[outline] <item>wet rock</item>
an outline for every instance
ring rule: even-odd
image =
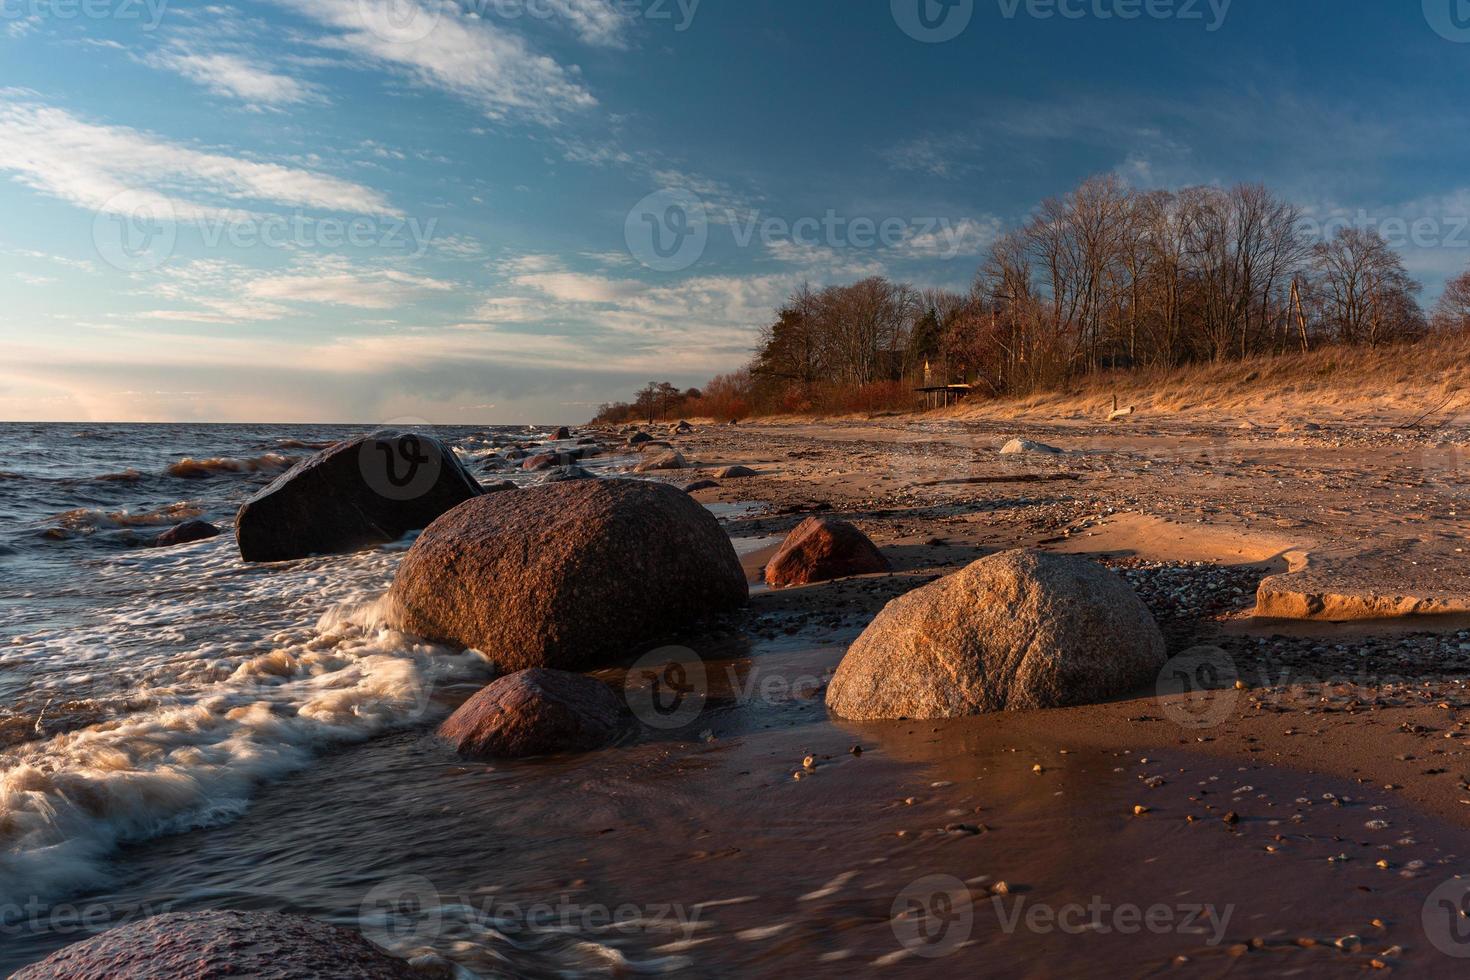
[[[464,755],[479,758],[517,758],[589,750],[604,746],[617,736],[625,721],[624,704],[603,682],[580,674],[540,668],[520,671],[499,679],[477,693],[440,726],[438,734]]]
[[[639,431],[630,436],[627,440],[628,446],[636,446],[651,441],[653,437],[646,432]]]
[[[694,427],[688,422],[684,420],[680,420],[679,422],[671,426],[669,430],[671,435],[677,435],[686,434],[694,431]]]
[[[573,464],[557,467],[549,471],[543,479],[543,483],[554,483],[577,480],[595,479],[594,474],[580,466]]]
[[[356,933],[303,916],[270,912],[208,911],[165,914],[124,925],[63,948],[43,961],[14,973],[15,980],[208,980],[249,977],[259,980],[295,980],[311,977],[363,980],[406,980],[424,977],[405,962],[378,948]]]
[[[291,560],[319,554],[344,553],[395,541],[411,530],[423,529],[441,514],[481,494],[481,488],[447,446],[427,435],[386,431],[341,442],[305,460],[247,501],[241,508],[237,519],[236,536],[242,558],[248,562],[271,562]]]
[[[528,458],[522,465],[522,469],[528,472],[536,472],[552,468],[558,465],[559,459],[558,454],[545,453]]]
[[[826,702],[834,714],[854,720],[947,718],[1005,710],[1023,710],[1095,703],[1153,682],[1165,661],[1165,642],[1153,618],[1129,585],[1102,567],[1086,560],[1031,551],[1015,551],[989,556],[956,573],[890,602],[847,652],[829,686]]]
[[[571,439],[571,432],[569,428],[565,426],[561,426],[556,429],[552,436],[553,441],[559,441]]]
[[[161,533],[152,541],[153,547],[171,547],[213,538],[221,534],[221,530],[213,524],[197,520],[189,520]]]
[[[746,581],[733,546],[711,513],[677,488],[656,482],[632,480],[579,480],[474,499],[433,522],[403,559],[390,595],[399,626],[424,637],[482,651],[507,671],[539,666],[581,670],[638,652],[641,645],[679,630],[701,616],[740,607],[747,599]]]
[[[701,480],[690,483],[683,488],[686,493],[695,493],[703,490],[719,488],[720,484],[713,480]]]
[[[682,454],[674,450],[669,450],[639,463],[636,468],[637,473],[685,469],[688,465]]]
[[[735,465],[722,468],[715,473],[715,479],[724,480],[755,477],[759,475],[756,470],[740,465]]]
[[[810,517],[789,534],[765,569],[765,580],[768,585],[779,588],[831,580],[837,578],[886,572],[892,570],[887,560],[869,538],[853,524],[835,519]]]

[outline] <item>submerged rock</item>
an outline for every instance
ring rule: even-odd
[[[360,934],[303,916],[269,912],[209,911],[165,914],[121,926],[66,947],[42,961],[12,974],[15,980],[219,980],[249,977],[258,980],[299,980],[316,977],[325,980],[423,980],[424,975],[366,940]]]
[[[891,566],[873,542],[860,530],[850,523],[829,518],[810,517],[803,522],[788,535],[765,569],[765,580],[768,585],[778,588],[831,580],[838,578],[891,571]]]
[[[426,527],[438,516],[481,493],[481,488],[450,449],[434,438],[416,433],[381,432],[341,442],[301,462],[241,506],[235,533],[243,560],[250,562],[287,561],[312,555],[345,553],[394,541],[408,532]]]
[[[152,542],[153,547],[171,547],[208,539],[219,536],[222,532],[219,528],[208,522],[197,520],[189,520],[161,533]]]
[[[464,755],[480,758],[517,758],[596,749],[615,739],[625,722],[625,703],[603,683],[591,677],[565,671],[537,668],[520,671],[500,678],[477,693],[440,726],[438,734]]]
[[[1123,579],[1087,560],[1032,551],[1013,551],[985,557],[961,571],[890,602],[847,652],[827,690],[827,704],[834,714],[854,720],[951,718],[997,711],[1060,707],[1093,703],[1130,692],[1155,679],[1165,663],[1165,641],[1147,608]]]
[[[545,667],[584,669],[638,652],[641,645],[679,630],[701,616],[740,607],[748,597],[747,584],[733,546],[711,513],[677,488],[656,482],[631,480],[580,480],[473,499],[435,521],[419,538],[401,564],[390,594],[399,626],[418,635],[482,651],[505,670]]]

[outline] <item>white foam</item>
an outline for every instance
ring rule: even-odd
[[[258,784],[305,766],[324,745],[362,740],[388,730],[418,723],[437,710],[429,697],[435,684],[486,677],[490,668],[478,654],[453,652],[382,627],[380,602],[367,602],[329,611],[303,638],[241,661],[226,675],[209,683],[172,687],[158,693],[165,705],[23,746],[0,758],[0,902],[48,901],[106,880],[106,858],[119,844],[215,824],[238,817]]]

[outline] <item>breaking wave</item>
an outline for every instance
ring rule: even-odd
[[[169,466],[165,471],[168,476],[184,479],[204,479],[223,474],[234,473],[283,472],[296,463],[295,458],[278,453],[266,453],[260,456],[239,458],[227,457],[217,457],[201,459],[186,457]]]
[[[416,725],[439,710],[430,697],[436,684],[485,678],[490,668],[477,653],[455,653],[383,627],[380,602],[328,612],[309,639],[241,662],[225,679],[188,691],[174,691],[156,708],[21,746],[0,757],[0,895],[46,902],[107,881],[107,858],[118,845],[225,822],[242,814],[256,785],[304,767],[325,746],[364,740],[385,731]]]

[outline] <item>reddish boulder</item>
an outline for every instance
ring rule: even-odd
[[[506,671],[542,667],[585,669],[628,656],[648,642],[670,635],[704,615],[738,608],[749,598],[746,581],[732,543],[712,514],[680,490],[662,483],[636,480],[574,480],[472,499],[434,522],[418,539],[401,563],[390,595],[396,626],[426,638],[482,651]]]
[[[13,973],[14,980],[218,980],[250,977],[259,980],[296,980],[307,977],[344,980],[407,980],[424,977],[404,961],[385,952],[356,933],[302,916],[268,912],[208,911],[166,914],[120,926],[61,949],[43,961]]]
[[[852,524],[834,519],[813,517],[807,519],[789,534],[765,569],[765,582],[777,588],[814,583],[838,578],[892,571],[890,564],[870,539]]]
[[[624,704],[604,683],[585,675],[536,667],[511,674],[488,685],[458,709],[439,729],[439,736],[452,744],[463,755],[479,758],[519,758],[596,749],[612,741],[624,726]]]

